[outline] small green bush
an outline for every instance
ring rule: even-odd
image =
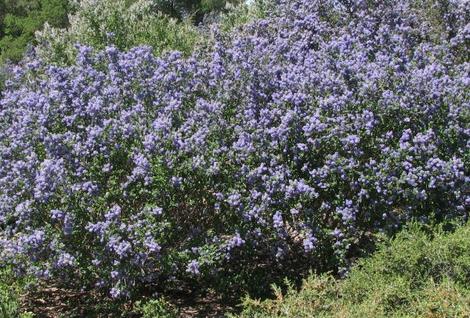
[[[22,314],[20,307],[20,294],[26,283],[27,283],[27,279],[19,279],[13,275],[12,269],[8,268],[0,268],[0,318],[29,318],[34,316],[30,313],[24,312]]]
[[[142,315],[142,318],[171,318],[178,317],[178,312],[176,308],[163,298],[157,298],[159,299],[154,299],[144,302],[137,302],[135,307],[137,312]]]
[[[288,290],[285,296],[277,286],[274,291],[278,299],[262,301],[247,298],[244,303],[244,311],[239,317],[405,317],[470,317],[470,311],[470,230],[470,223],[449,234],[441,230],[428,234],[416,225],[412,225],[393,240],[382,245],[372,257],[360,260],[345,280],[337,280],[330,276],[311,276],[305,281],[301,290],[297,292],[293,286],[288,284]]]

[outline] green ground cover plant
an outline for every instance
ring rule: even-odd
[[[424,317],[470,317],[470,224],[459,227],[454,231],[447,232],[440,229],[435,230],[425,229],[417,224],[411,224],[393,239],[384,241],[371,257],[360,259],[345,279],[337,279],[327,275],[312,275],[304,281],[302,288],[298,292],[291,284],[285,294],[279,287],[275,288],[277,300],[258,301],[249,298],[245,300],[243,313],[237,317],[255,318],[282,317]]]
[[[0,267],[0,318],[33,318],[33,313],[24,312],[21,307],[21,297],[24,292],[27,285],[33,282],[26,278],[21,278],[15,275],[11,267]]]

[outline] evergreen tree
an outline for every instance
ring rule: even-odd
[[[47,21],[52,25],[58,27],[63,27],[67,25],[67,15],[69,11],[69,5],[68,0],[0,0],[0,63],[9,60],[16,62],[21,59],[28,44],[33,40],[34,32],[42,28],[43,24]]]

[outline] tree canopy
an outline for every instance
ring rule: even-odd
[[[21,59],[28,44],[32,41],[35,31],[41,28],[43,24],[47,21],[52,25],[58,27],[65,27],[67,24],[67,15],[70,10],[70,6],[68,0],[0,0],[0,63],[9,60],[15,62]]]

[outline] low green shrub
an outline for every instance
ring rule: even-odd
[[[178,317],[178,312],[176,308],[166,300],[163,298],[157,298],[159,299],[154,299],[143,302],[137,302],[135,307],[137,312],[142,315],[142,318],[173,318]]]
[[[0,268],[0,318],[29,318],[34,316],[30,313],[26,312],[21,312],[20,303],[20,295],[22,290],[27,283],[27,279],[19,279],[13,275],[12,269],[8,268]]]
[[[413,224],[394,239],[383,244],[372,257],[360,260],[345,280],[339,280],[327,275],[319,276],[311,275],[304,283],[302,289],[298,292],[289,283],[287,293],[283,294],[279,287],[274,288],[277,299],[262,301],[247,298],[244,303],[244,309],[240,317],[404,317],[470,317],[470,311],[470,231],[470,223],[449,234],[441,230],[429,233]]]

